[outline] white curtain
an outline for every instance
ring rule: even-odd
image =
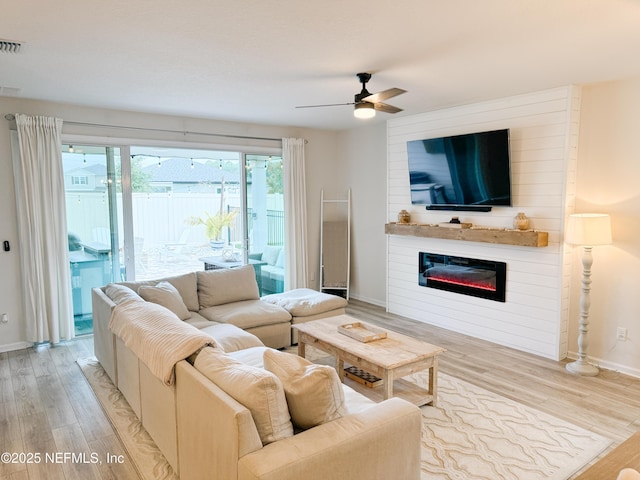
[[[304,139],[290,138],[282,138],[283,154],[284,191],[285,219],[285,237],[287,256],[285,280],[285,291],[296,288],[307,288],[307,272],[308,268],[307,251],[307,218],[306,197]]]
[[[18,218],[23,299],[27,339],[31,342],[49,342],[54,344],[74,336],[72,303],[71,299],[64,181],[61,154],[61,139],[62,119],[16,114],[17,135],[13,138],[18,149],[13,149],[14,177]]]

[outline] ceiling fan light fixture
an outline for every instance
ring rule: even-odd
[[[373,104],[369,102],[361,102],[355,104],[354,109],[354,117],[361,119],[373,118],[376,114],[375,109]]]

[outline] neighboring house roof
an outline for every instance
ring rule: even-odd
[[[193,183],[201,183],[205,182],[216,183],[221,183],[223,176],[226,183],[239,183],[239,173],[226,171],[214,166],[197,162],[193,162],[189,159],[183,158],[171,158],[166,160],[161,161],[160,167],[155,164],[142,168],[142,171],[151,175],[151,182]]]
[[[70,170],[65,172],[66,175],[79,176],[87,176],[91,175],[102,176],[107,176],[107,171],[106,166],[102,164],[93,164]]]

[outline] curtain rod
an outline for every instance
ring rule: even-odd
[[[261,137],[225,134],[210,133],[206,132],[185,131],[181,131],[166,129],[147,128],[143,127],[122,126],[90,123],[81,122],[63,121],[66,124],[80,126],[86,126],[108,128],[124,129],[140,131],[148,131],[166,133],[176,133],[186,135],[193,135],[212,136],[229,138],[253,140],[274,141],[281,142],[282,138]],[[15,115],[11,114],[6,114],[5,119],[9,121],[15,120]]]

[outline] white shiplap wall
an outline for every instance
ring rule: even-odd
[[[532,228],[549,232],[549,247],[538,248],[389,235],[387,246],[387,307],[390,312],[553,359],[566,357],[570,256],[562,241],[565,222],[574,205],[580,95],[580,88],[568,86],[559,88],[390,120],[388,124],[388,221],[396,221],[399,210],[406,209],[411,213],[412,222],[431,224],[447,221],[453,216],[480,226],[511,228],[515,214],[522,211],[530,218]],[[513,207],[494,207],[490,213],[428,211],[422,206],[411,206],[406,147],[406,141],[420,139],[492,130],[510,128]],[[507,287],[505,303],[426,288],[418,285],[418,251],[424,251],[507,262]]]

